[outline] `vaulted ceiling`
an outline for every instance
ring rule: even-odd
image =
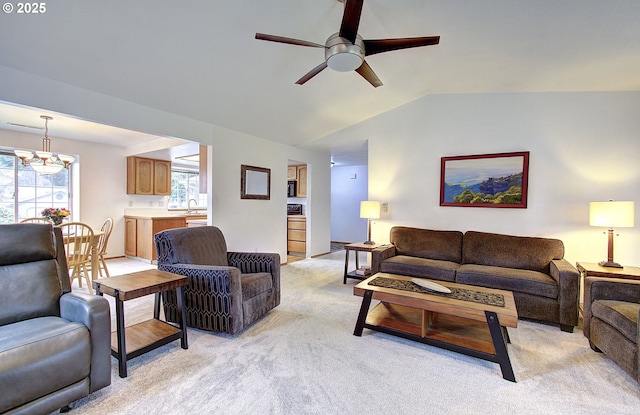
[[[322,137],[429,94],[562,91],[640,91],[640,1],[634,0],[445,0],[365,0],[358,34],[368,39],[441,35],[440,45],[375,54],[366,59],[384,85],[375,89],[357,74],[336,72],[327,69],[300,87],[295,81],[324,60],[324,50],[255,40],[256,31],[320,43],[339,30],[344,5],[336,0],[192,0],[188,1],[138,0],[134,1],[70,0],[46,3],[46,13],[38,15],[0,13],[0,65],[219,126],[295,146],[324,146]],[[353,142],[344,148],[361,149],[361,145]],[[8,128],[4,118],[0,128]]]

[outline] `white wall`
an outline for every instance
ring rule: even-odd
[[[330,139],[366,136],[369,140],[369,198],[389,202],[389,210],[373,228],[373,239],[377,242],[388,242],[389,230],[394,224],[439,229],[475,230],[531,236],[555,237],[564,241],[567,259],[574,264],[578,261],[595,262],[606,259],[607,239],[602,229],[588,227],[588,205],[590,201],[621,200],[635,200],[636,227],[621,229],[615,240],[615,260],[626,265],[640,266],[640,115],[640,92],[613,92],[607,93],[469,94],[428,96],[334,134]],[[440,157],[518,151],[530,150],[528,209],[508,209],[439,207]]]
[[[208,166],[210,203],[208,212],[210,220],[224,231],[229,250],[249,251],[262,250],[279,253],[284,260],[286,256],[286,178],[287,160],[295,159],[308,165],[308,189],[307,206],[309,246],[308,256],[319,255],[330,251],[330,157],[328,153],[305,150],[246,135],[177,115],[168,113],[94,92],[0,66],[0,100],[66,114],[100,123],[162,136],[180,138],[210,145]],[[124,232],[123,215],[131,200],[133,207],[149,207],[162,202],[162,198],[126,195],[126,156],[132,154],[128,149],[54,138],[53,150],[81,155],[81,192],[80,207],[82,220],[98,227],[105,215],[113,216],[116,223],[110,243],[109,255],[124,255]],[[271,201],[240,200],[240,167],[241,163],[271,168]],[[36,140],[31,147],[10,134],[0,141],[0,145],[39,149],[42,141]],[[146,148],[136,147],[139,152],[144,152]]]
[[[368,168],[366,165],[352,166],[340,166],[336,165],[331,170],[331,241],[353,243],[351,242],[365,241],[367,236],[367,219],[360,219],[360,201],[367,200],[368,196]]]

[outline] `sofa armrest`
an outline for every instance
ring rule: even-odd
[[[550,264],[550,276],[557,282],[558,286],[559,320],[560,325],[573,327],[578,325],[578,312],[579,294],[580,276],[577,270],[565,259],[560,259],[556,260],[552,260]]]
[[[60,296],[60,316],[67,320],[84,324],[90,332],[91,352],[90,387],[90,393],[111,384],[111,328],[110,307],[107,299],[103,297],[79,292],[71,292]]]
[[[387,245],[376,248],[371,251],[371,275],[381,271],[381,264],[384,260],[392,257],[396,255],[396,249],[395,245]]]
[[[620,279],[616,278],[596,277],[586,277],[584,283],[583,325],[583,333],[588,339],[590,334],[590,322],[592,315],[592,303],[597,300],[615,300],[636,303],[640,302],[640,280]]]
[[[227,254],[229,265],[238,268],[242,274],[264,272],[272,274],[272,282],[275,298],[275,306],[280,305],[280,255],[276,253],[258,253],[236,252],[228,252]]]

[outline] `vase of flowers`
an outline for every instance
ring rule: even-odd
[[[70,211],[65,208],[46,208],[40,213],[43,217],[52,221],[55,226],[61,225],[65,218],[70,217]]]

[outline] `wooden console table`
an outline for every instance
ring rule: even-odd
[[[152,269],[123,275],[97,279],[92,282],[97,295],[107,294],[115,297],[117,329],[111,336],[111,354],[119,361],[119,377],[127,377],[127,361],[168,343],[180,339],[182,349],[188,349],[186,326],[186,317],[183,305],[184,293],[184,286],[188,284],[188,277],[154,269]],[[144,296],[155,293],[154,318],[125,328],[124,311],[124,301]],[[160,293],[169,290],[176,290],[177,298],[178,315],[180,319],[178,326],[160,320]]]

